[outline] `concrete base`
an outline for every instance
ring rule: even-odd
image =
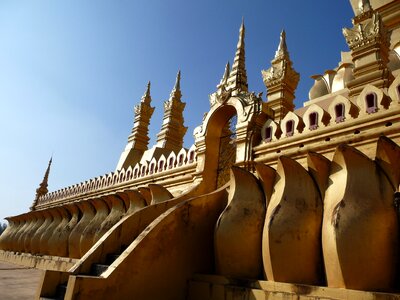
[[[43,271],[26,267],[23,267],[7,263],[0,263],[0,299],[11,300],[29,300],[34,299],[40,280],[41,275]]]
[[[235,299],[245,300],[297,299],[349,299],[353,300],[358,299],[400,299],[400,294],[396,293],[381,293],[323,287],[296,284],[292,284],[268,281],[254,280],[244,280],[228,278],[222,276],[212,275],[194,275],[193,279],[189,282],[189,291],[188,300],[237,300]]]
[[[66,258],[67,257],[49,256],[45,255],[41,256],[38,256],[27,253],[16,253],[16,252],[0,250],[0,260],[5,262],[27,267],[45,270],[60,271],[67,271],[74,266],[78,259]]]

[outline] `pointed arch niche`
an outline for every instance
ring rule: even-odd
[[[389,102],[390,100],[384,94],[382,90],[370,84],[368,84],[361,92],[357,99],[357,104],[360,109],[360,114],[363,115],[375,113],[380,110],[387,109],[390,103]]]

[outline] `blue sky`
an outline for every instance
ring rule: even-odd
[[[175,0],[166,1],[158,0],[135,1],[115,0],[26,1],[2,0],[0,4],[0,174],[0,219],[28,211],[35,194],[35,190],[42,179],[49,158],[53,153],[53,164],[48,188],[51,191],[113,171],[125,145],[133,123],[133,106],[138,103],[145,90],[147,81],[151,79],[153,104],[156,108],[150,126],[151,146],[161,126],[162,102],[167,100],[179,68],[182,72],[181,88],[186,107],[184,114],[185,125],[189,127],[184,144],[189,147],[193,142],[192,132],[209,108],[208,95],[214,92],[228,60],[232,62],[235,51],[241,19],[244,17],[246,28],[246,64],[250,91],[265,92],[260,71],[269,67],[279,41],[279,33],[284,28],[287,34],[287,43],[295,69],[300,73],[301,79],[296,94],[296,106],[300,107],[308,98],[308,91],[313,83],[309,76],[335,68],[340,60],[340,51],[349,51],[342,34],[342,28],[351,26],[352,10],[348,0],[306,1],[269,1],[205,0],[201,1]]]

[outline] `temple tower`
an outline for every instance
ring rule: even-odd
[[[226,90],[239,91],[248,92],[247,74],[245,66],[245,46],[244,42],[245,34],[245,29],[244,22],[242,19],[242,23],[240,27],[239,34],[239,38],[232,68],[226,81]],[[227,67],[226,70],[230,70]]]
[[[50,159],[46,170],[42,181],[39,186],[36,190],[36,195],[32,205],[30,208],[31,211],[35,210],[35,206],[36,206],[40,197],[46,195],[48,192],[48,188],[47,190],[48,184],[48,179],[52,162],[52,156]]]
[[[156,147],[168,149],[169,150],[178,151],[182,148],[183,144],[183,138],[188,128],[184,126],[183,110],[184,110],[186,103],[181,102],[182,93],[181,95],[180,83],[181,73],[179,70],[178,72],[174,88],[173,89],[168,100],[164,102],[164,113],[162,126],[160,131],[157,135],[157,143]]]
[[[134,107],[134,123],[131,134],[128,138],[128,142],[123,153],[122,153],[119,161],[117,166],[117,170],[133,165],[140,161],[143,154],[148,148],[149,137],[148,136],[148,128],[150,121],[150,119],[154,111],[154,107],[151,107],[150,81],[144,94],[141,99],[140,104]]]
[[[388,88],[393,79],[393,76],[387,66],[389,59],[389,35],[382,21],[380,14],[372,8],[368,0],[359,0],[357,14],[352,21],[354,26],[351,28],[344,28],[343,33],[347,43],[351,51],[352,59],[355,66],[354,71],[354,79],[348,83],[349,93],[350,97],[357,97],[361,92],[365,85],[370,84],[383,89]]]
[[[274,120],[278,122],[283,119],[288,112],[294,110],[294,105],[293,101],[296,96],[294,94],[301,76],[293,69],[286,43],[286,35],[284,29],[280,36],[280,42],[274,58],[271,62],[271,67],[267,70],[262,70],[262,77],[267,90],[268,107],[274,112]]]

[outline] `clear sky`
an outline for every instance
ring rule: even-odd
[[[178,68],[182,71],[181,89],[186,106],[184,114],[185,125],[189,127],[184,143],[188,148],[193,142],[192,131],[201,122],[203,113],[209,110],[208,95],[215,91],[228,60],[232,62],[237,42],[239,27],[243,16],[246,24],[246,65],[250,91],[265,92],[260,71],[269,67],[278,44],[280,31],[286,29],[288,47],[295,69],[302,75],[296,94],[296,106],[300,107],[308,98],[308,91],[314,82],[309,77],[337,67],[341,51],[349,51],[341,32],[342,28],[351,26],[352,9],[348,0],[301,1],[293,0],[281,1],[261,0],[249,1],[227,0],[148,0],[144,1],[110,0],[29,1],[1,0],[0,6],[0,219],[28,211],[38,186],[43,177],[49,158],[53,154],[53,164],[49,180],[49,191],[56,190],[113,171],[124,147],[133,124],[133,106],[139,102],[148,81],[152,82],[152,104],[156,107],[150,126],[151,147],[160,128],[163,111],[162,102],[168,99]]]

